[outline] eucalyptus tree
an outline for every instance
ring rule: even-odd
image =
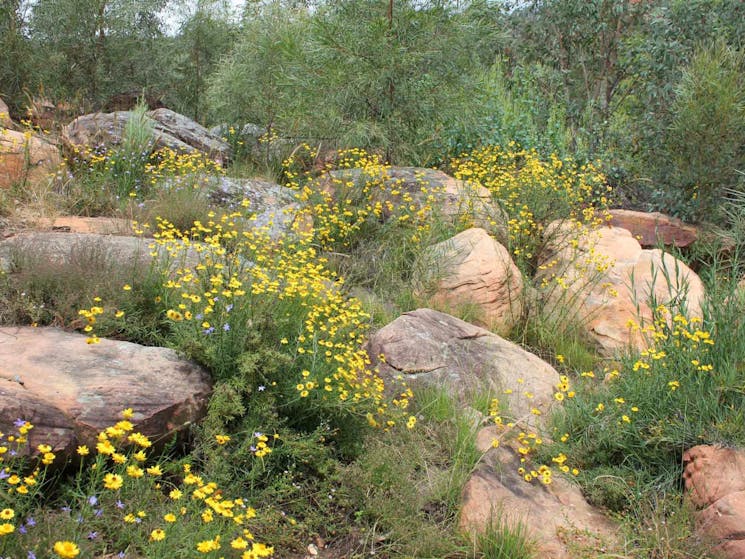
[[[209,77],[216,70],[221,59],[229,53],[237,37],[238,27],[234,19],[230,4],[225,0],[196,0],[196,2],[187,2],[192,5],[180,25],[178,33],[173,42],[172,55],[172,85],[169,89],[169,102],[173,104],[175,109],[188,115],[198,121],[203,121],[207,114],[207,90]]]
[[[147,89],[160,79],[158,63],[163,59],[156,54],[163,34],[161,14],[170,0],[37,0],[33,5],[30,21],[30,35],[36,46],[43,55],[45,63],[37,69],[46,89],[55,91],[59,97],[78,95],[95,104],[101,104],[111,94],[132,89]]]
[[[31,50],[26,29],[28,5],[21,0],[1,0],[0,5],[0,94],[11,108],[18,109],[22,101],[24,90],[27,86],[31,69]]]

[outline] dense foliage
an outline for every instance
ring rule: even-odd
[[[41,98],[66,110],[68,118],[84,110],[118,107],[119,101],[141,95],[210,124],[257,124],[291,143],[304,139],[330,148],[361,147],[376,150],[393,162],[437,164],[478,145],[518,142],[522,147],[587,161],[602,158],[606,174],[627,204],[654,209],[664,208],[693,219],[722,217],[712,213],[726,189],[741,189],[745,139],[745,83],[743,76],[742,38],[745,34],[745,7],[737,0],[667,0],[656,2],[601,0],[462,1],[352,0],[246,2],[239,11],[223,0],[54,0],[22,1],[4,2],[0,14],[0,93],[16,115]]]

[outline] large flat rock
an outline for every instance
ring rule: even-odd
[[[154,149],[169,148],[180,153],[202,152],[209,156],[225,161],[230,158],[231,150],[229,144],[200,125],[184,116],[167,109],[158,109],[147,113],[147,118],[153,129]],[[86,147],[95,148],[101,145],[116,146],[122,142],[127,123],[133,114],[129,111],[118,111],[110,113],[93,113],[78,117],[62,130],[62,139],[69,148],[78,149]]]
[[[369,340],[368,353],[383,377],[394,378],[401,376],[411,386],[441,386],[466,404],[475,393],[490,392],[493,396],[506,401],[513,419],[535,424],[536,416],[531,412],[535,408],[545,413],[554,401],[553,395],[560,382],[559,374],[547,363],[513,343],[489,331],[446,314],[430,309],[419,309],[404,314],[375,333]]]
[[[576,540],[581,540],[592,554],[582,557],[603,556],[614,546],[617,526],[600,511],[587,503],[577,485],[555,474],[550,485],[545,485],[539,481],[526,482],[518,472],[521,465],[519,452],[509,444],[500,444],[498,448],[492,448],[492,440],[503,438],[498,426],[485,427],[477,434],[476,446],[483,455],[463,489],[460,522],[461,530],[473,535],[486,531],[493,522],[514,529],[523,525],[527,537],[536,547],[535,557],[543,559],[573,559],[573,548],[568,544]]]
[[[0,242],[0,270],[10,270],[15,256],[31,253],[39,255],[53,263],[64,263],[77,259],[82,255],[96,255],[129,265],[148,264],[154,256],[162,261],[171,258],[169,254],[173,248],[177,248],[182,241],[176,240],[170,242],[170,246],[157,245],[153,239],[132,236],[107,235],[92,233],[81,233],[50,231],[26,231],[10,237]],[[199,255],[193,244],[185,250],[172,262],[168,262],[172,268],[182,264],[193,265],[199,262]]]
[[[102,339],[99,344],[86,345],[86,336],[54,328],[0,327],[0,431],[12,433],[14,420],[23,419],[35,425],[29,438],[32,448],[41,443],[49,443],[57,454],[68,455],[80,444],[95,445],[96,433],[121,419],[120,412],[131,407],[135,413],[132,421],[140,431],[154,439],[161,438],[191,422],[195,422],[203,416],[211,385],[208,373],[196,364],[178,357],[175,351],[164,348],[142,346],[134,343]]]

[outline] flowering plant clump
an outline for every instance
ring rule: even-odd
[[[520,457],[517,473],[527,482],[539,481],[545,485],[551,484],[556,469],[565,474],[579,475],[579,470],[567,464],[567,456],[561,452],[551,457],[551,464],[541,463],[541,459],[547,454],[543,448],[544,442],[542,436],[535,429],[531,429],[525,418],[506,417],[504,412],[500,408],[500,400],[492,397],[488,409],[489,420],[497,426],[499,436],[492,439],[492,447],[497,448],[504,443],[511,444]],[[561,374],[559,383],[554,394],[554,398],[558,404],[575,397],[576,393],[571,387],[569,377]],[[534,396],[531,392],[524,390],[521,396],[530,401]],[[541,415],[540,409],[534,407],[530,412],[534,415]],[[566,442],[569,437],[568,433],[561,436],[562,442]],[[514,393],[513,389],[508,388],[503,391],[508,395]],[[522,384],[524,379],[518,379],[518,384]]]
[[[217,380],[227,380],[237,375],[244,358],[268,346],[285,357],[286,366],[279,370],[257,369],[250,383],[291,392],[284,400],[288,405],[305,400],[305,405],[339,409],[368,418],[369,423],[388,428],[397,420],[386,399],[384,382],[372,369],[363,345],[369,318],[358,301],[343,294],[343,281],[325,267],[325,261],[316,251],[313,232],[293,232],[277,240],[271,240],[267,231],[271,226],[252,228],[250,214],[239,212],[218,216],[211,212],[205,221],[196,221],[189,231],[180,231],[165,220],[159,220],[150,249],[153,255],[166,255],[162,268],[166,270],[155,302],[167,325],[172,343],[209,368]],[[79,312],[87,321],[88,343],[96,343],[99,339],[95,326],[104,309],[94,298],[94,305]],[[392,407],[403,411],[408,405],[410,392],[405,389]],[[112,316],[127,320],[118,309],[109,309]]]
[[[587,226],[602,224],[606,218],[605,210],[608,204],[607,195],[610,187],[606,186],[604,177],[595,164],[578,165],[570,160],[562,159],[553,154],[546,161],[534,150],[521,149],[511,142],[506,149],[496,146],[486,146],[465,154],[453,160],[451,164],[456,178],[477,183],[488,189],[494,199],[506,213],[510,250],[519,268],[529,275],[535,268],[535,261],[543,243],[549,240],[544,238],[548,225],[557,220],[577,223]]]
[[[186,187],[197,189],[211,175],[223,173],[221,165],[200,152],[185,154],[166,147],[153,151],[149,144],[136,152],[115,147],[101,146],[76,148],[72,156],[67,158],[67,164],[78,177],[79,182],[86,182],[89,188],[99,189],[101,197],[111,194],[120,202],[130,199],[145,200],[152,194],[155,187],[162,184],[163,188],[174,189]]]
[[[699,444],[704,440],[722,440],[728,428],[722,420],[737,394],[721,390],[732,382],[725,371],[718,371],[713,362],[714,337],[698,317],[689,318],[662,305],[657,305],[652,324],[640,325],[632,322],[628,325],[647,339],[647,349],[624,359],[618,367],[606,367],[600,374],[587,370],[580,373],[581,384],[577,391],[578,396],[567,402],[556,420],[557,431],[568,433],[559,446],[570,459],[580,465],[583,471],[606,467],[610,464],[623,464],[635,475],[647,475],[652,479],[680,465],[680,449]]]
[[[11,556],[75,558],[100,555],[113,550],[119,557],[138,556],[154,557],[193,556],[219,550],[222,556],[249,559],[272,556],[273,548],[256,540],[248,527],[257,513],[244,498],[228,498],[216,483],[206,480],[186,462],[180,466],[152,461],[148,456],[152,443],[148,437],[135,431],[132,408],[123,412],[123,419],[99,433],[95,448],[80,446],[77,450],[80,466],[75,479],[75,489],[55,511],[38,499],[46,468],[55,458],[48,445],[39,445],[38,451],[43,470],[37,469],[25,476],[19,473],[18,451],[32,425],[22,420],[17,421],[18,434],[5,436],[2,467],[0,473],[0,552]]]
[[[295,172],[296,161],[292,158],[284,161],[286,186],[298,190],[298,199],[307,204],[306,214],[315,223],[313,232],[316,243],[324,250],[340,250],[350,248],[366,231],[383,223],[392,227],[405,227],[409,232],[409,242],[419,243],[430,227],[437,189],[429,186],[425,180],[421,179],[417,196],[403,188],[403,179],[392,180],[389,166],[384,163],[381,156],[356,148],[338,152],[334,166],[336,171],[316,177],[309,173]]]

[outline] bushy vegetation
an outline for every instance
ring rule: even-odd
[[[124,264],[102,246],[80,243],[61,259],[40,245],[18,245],[0,270],[0,324],[56,326],[83,332],[92,346],[105,337],[173,348],[206,368],[215,384],[204,422],[183,429],[189,444],[173,443],[149,455],[150,442],[134,431],[129,412],[63,466],[48,447],[26,448],[30,425],[22,418],[0,438],[0,556],[176,556],[295,557],[325,543],[340,556],[491,558],[535,557],[535,543],[524,528],[495,518],[486,533],[470,542],[457,531],[461,487],[479,459],[474,433],[487,423],[500,429],[493,446],[513,445],[522,458],[518,472],[525,482],[550,486],[559,475],[575,480],[593,503],[617,514],[626,534],[616,556],[647,558],[706,556],[681,491],[681,453],[697,443],[743,444],[743,296],[738,287],[742,268],[745,154],[744,7],[736,0],[462,2],[353,0],[250,2],[237,17],[219,0],[200,1],[164,25],[171,0],[5,2],[0,9],[0,92],[16,118],[30,105],[29,136],[40,100],[46,98],[67,121],[78,112],[114,109],[121,95],[142,100],[131,113],[121,144],[72,152],[42,194],[19,187],[0,193],[0,217],[17,218],[22,204],[54,205],[66,213],[127,217],[142,242],[143,257]],[[523,276],[525,311],[510,336],[555,365],[561,375],[547,432],[512,414],[501,394],[476,394],[467,412],[442,390],[412,392],[404,383],[379,376],[364,348],[368,334],[422,302],[415,286],[425,249],[472,226],[483,227],[504,243]],[[570,309],[571,282],[592,283],[610,264],[590,254],[571,275],[538,258],[548,248],[579,247],[588,228],[605,225],[608,208],[616,204],[671,213],[722,227],[680,256],[699,270],[708,294],[701,318],[652,302],[654,321],[630,325],[649,342],[647,349],[611,360],[599,358]],[[162,102],[220,130],[233,149],[232,162],[157,148],[145,112],[147,103]],[[218,205],[208,194],[211,179],[262,173],[288,188],[296,203],[261,223],[249,201]],[[397,177],[391,165],[439,165],[475,196],[453,212],[441,187],[429,184],[420,170],[410,182]],[[533,398],[526,386],[512,386],[504,390]]]
[[[743,100],[742,67],[743,5],[735,0],[683,2],[543,0],[515,3],[505,1],[427,2],[369,0],[306,2],[279,0],[248,4],[238,13],[219,0],[201,1],[179,8],[174,0],[139,0],[127,3],[69,0],[41,0],[32,4],[9,2],[0,11],[3,52],[2,94],[17,117],[26,105],[54,107],[69,119],[79,111],[118,107],[124,100],[143,96],[150,102],[162,103],[206,123],[241,126],[251,122],[267,130],[267,138],[281,138],[294,145],[304,140],[329,148],[361,147],[382,153],[389,162],[438,164],[481,145],[506,145],[513,140],[523,148],[586,162],[598,159],[623,202],[642,208],[671,210],[682,217],[712,220],[723,187],[740,188],[743,165]]]

